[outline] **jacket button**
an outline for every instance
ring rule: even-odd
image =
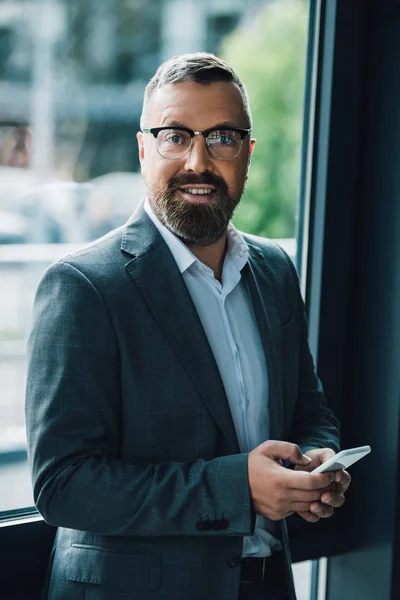
[[[224,530],[227,529],[228,529],[229,525],[229,521],[228,521],[225,519],[221,519],[220,522],[220,529]]]
[[[229,567],[236,567],[240,565],[241,563],[241,558],[239,555],[233,554],[228,556],[226,561]]]
[[[206,525],[204,521],[202,520],[201,520],[196,523],[196,527],[198,531],[205,531],[206,529]]]

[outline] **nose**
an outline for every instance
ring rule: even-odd
[[[192,146],[186,157],[185,168],[186,171],[191,171],[199,174],[204,172],[213,170],[213,163],[208,151],[205,138],[201,135],[194,135]]]

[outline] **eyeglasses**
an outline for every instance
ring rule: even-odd
[[[178,159],[183,157],[190,152],[193,142],[194,135],[202,135],[205,139],[207,148],[211,156],[220,160],[231,160],[235,158],[239,155],[244,139],[251,131],[251,129],[233,128],[212,128],[202,131],[194,131],[188,128],[182,127],[158,127],[156,128],[141,128],[142,133],[151,133],[156,139],[158,153],[163,157],[169,159]]]

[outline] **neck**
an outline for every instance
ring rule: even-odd
[[[213,270],[215,278],[220,282],[222,282],[222,272],[224,260],[226,252],[227,238],[227,234],[225,233],[215,243],[207,246],[200,246],[189,244],[186,245],[196,257],[204,264]]]

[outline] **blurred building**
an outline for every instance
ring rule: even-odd
[[[32,128],[41,127],[35,134],[47,139],[49,160],[55,162],[55,168],[61,168],[71,146],[80,138],[81,150],[74,165],[75,179],[91,178],[113,170],[138,170],[134,135],[138,127],[144,86],[161,61],[175,54],[198,50],[216,51],[222,38],[237,26],[243,15],[249,16],[249,8],[261,4],[258,0],[145,0],[88,0],[84,3],[78,0],[4,0],[0,4],[0,121],[30,121]]]
[[[217,51],[221,40],[261,4],[259,0],[141,0],[20,0],[3,0],[0,4],[0,212],[0,242],[72,242],[93,238],[125,220],[143,197],[144,187],[136,174],[139,170],[136,136],[139,125],[144,87],[162,61],[176,54],[198,50]],[[67,181],[86,182],[94,180],[95,188],[66,185]],[[100,190],[105,174],[111,180]],[[8,170],[15,167],[19,170],[12,176]],[[130,178],[126,175],[122,186],[123,173],[132,174]]]

